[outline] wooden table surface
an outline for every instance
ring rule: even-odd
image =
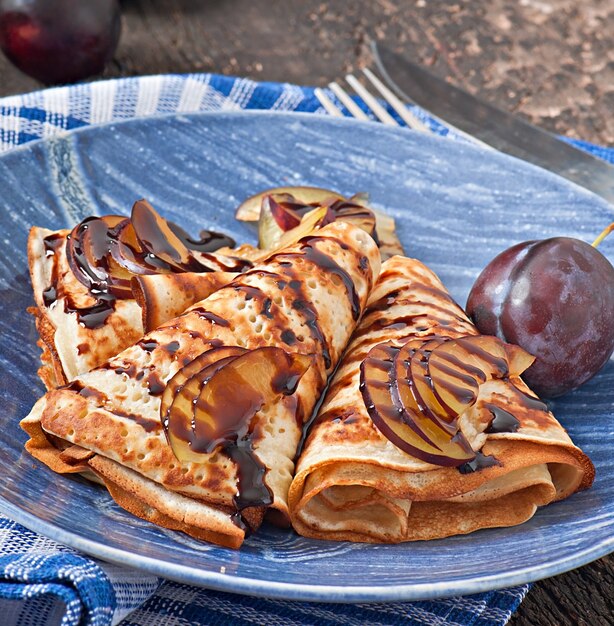
[[[123,0],[123,34],[115,57],[105,73],[108,77],[175,72],[209,71],[269,80],[321,85],[370,62],[366,42],[369,34],[403,48],[413,58],[474,93],[549,130],[607,145],[614,145],[614,45],[614,0],[462,0],[443,2],[388,0],[351,1],[287,0]],[[536,584],[510,622],[511,626],[611,626],[614,622],[614,555],[579,569]],[[41,85],[21,74],[0,57],[0,96],[38,89]]]

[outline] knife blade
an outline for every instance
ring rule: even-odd
[[[398,96],[423,108],[435,116],[496,149],[552,171],[594,192],[614,205],[614,166],[563,141],[551,133],[531,124],[516,116],[502,110],[441,79],[422,67],[411,62],[401,55],[373,42],[372,49],[375,62],[383,79]]]

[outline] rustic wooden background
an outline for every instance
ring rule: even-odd
[[[614,0],[466,0],[439,2],[399,0],[329,1],[307,0],[123,0],[123,34],[115,58],[104,74],[108,77],[174,72],[212,71],[261,79],[321,85],[369,62],[367,40],[369,34],[405,50],[408,55],[479,96],[555,132],[614,146]],[[510,623],[514,626],[612,626],[614,622],[614,557],[610,556],[583,568],[536,584]],[[21,74],[0,57],[0,96],[38,89],[40,85]]]

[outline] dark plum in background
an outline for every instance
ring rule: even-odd
[[[600,370],[608,360],[614,350],[614,268],[605,256],[594,247],[578,239],[557,237],[545,240],[524,242],[506,250],[493,259],[481,273],[470,292],[467,304],[467,312],[482,333],[495,335],[504,340],[519,345],[536,357],[536,362],[522,375],[528,385],[538,394],[547,397],[555,397],[577,388]]]
[[[112,57],[119,39],[121,24],[119,4],[116,0],[0,0],[0,46],[8,58],[23,72],[47,84],[70,83],[101,73],[105,65]]]

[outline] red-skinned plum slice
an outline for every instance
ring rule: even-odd
[[[475,458],[475,454],[462,437],[454,437],[435,426],[434,422],[417,410],[417,404],[399,406],[393,399],[396,377],[394,359],[401,350],[389,344],[380,344],[372,349],[361,365],[361,392],[368,412],[377,428],[396,446],[403,451],[425,462],[443,466],[458,466]]]

